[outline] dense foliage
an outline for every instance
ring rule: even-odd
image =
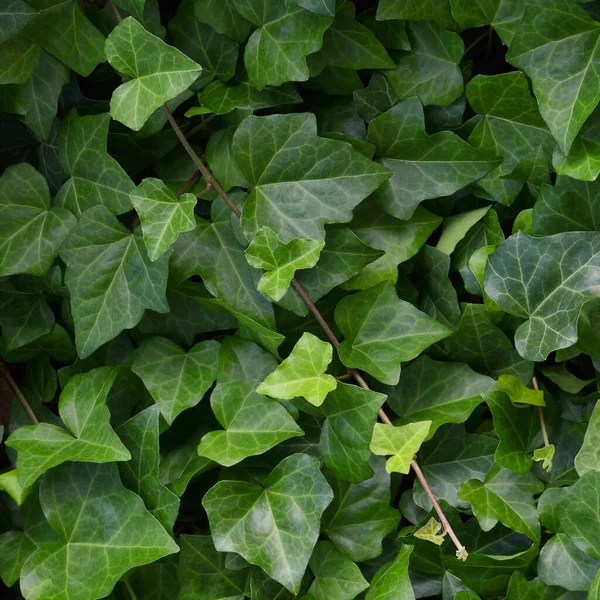
[[[10,597],[31,600],[346,600],[483,599],[530,600],[600,600],[600,407],[597,389],[600,346],[600,1],[566,0],[5,0],[0,5],[0,387],[4,441],[0,459],[0,576]]]

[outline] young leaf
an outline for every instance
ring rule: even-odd
[[[71,295],[71,309],[74,322],[77,350],[80,358],[85,358],[106,342],[117,336],[122,330],[135,326],[141,318],[145,308],[165,313],[169,309],[165,296],[169,255],[165,254],[153,264],[149,259],[139,231],[133,234],[117,221],[116,217],[105,207],[98,205],[82,213],[79,221],[61,247],[60,255],[66,264],[65,283]]]
[[[542,468],[548,472],[552,470],[552,466],[556,448],[552,443],[547,446],[542,447],[544,448],[535,449],[533,453],[533,461],[538,462],[542,462]]]
[[[315,116],[307,113],[262,117],[251,116],[243,121],[234,136],[234,152],[239,166],[252,188],[244,203],[241,226],[250,238],[263,226],[270,227],[284,243],[296,238],[319,240],[324,239],[324,223],[350,222],[353,208],[378,187],[390,175],[387,169],[370,161],[345,143],[318,137]]]
[[[424,540],[439,546],[442,545],[445,540],[443,535],[441,535],[442,525],[433,516],[424,526],[413,533],[416,538]]]
[[[257,381],[249,380],[219,383],[211,395],[211,407],[219,423],[224,427],[225,431],[212,431],[203,437],[198,448],[199,454],[225,466],[235,465],[247,457],[262,454],[286,439],[305,434],[280,402],[266,398],[255,391]]]
[[[396,427],[380,423],[376,423],[373,430],[373,434],[370,446],[372,452],[377,455],[391,456],[386,463],[386,469],[388,473],[396,472],[407,474],[410,470],[412,461],[414,456],[427,436],[431,425],[431,421],[424,421]]]
[[[198,343],[187,353],[174,343],[164,338],[152,338],[143,342],[135,352],[131,368],[134,373],[140,377],[158,405],[165,420],[171,424],[179,413],[198,404],[215,379],[219,346],[216,341],[207,341]]]
[[[132,17],[128,17],[119,24],[106,39],[105,48],[106,57],[114,68],[132,79],[123,84],[113,92],[110,105],[112,117],[135,131],[140,129],[156,109],[188,88],[200,76],[201,66],[173,47],[168,45],[150,33]]]
[[[286,293],[297,269],[307,269],[315,266],[319,258],[320,253],[325,243],[307,239],[294,239],[286,243],[282,243],[277,234],[267,227],[262,227],[256,233],[252,241],[245,252],[247,261],[252,267],[261,268],[267,271],[261,278],[258,284],[258,290],[266,294],[275,301],[280,300]]]
[[[295,454],[285,459],[275,467],[265,482],[264,487],[239,481],[220,481],[205,494],[202,503],[208,515],[215,547],[221,552],[236,552],[252,564],[256,564],[266,571],[268,575],[294,593],[299,591],[300,583],[318,537],[321,514],[334,497],[331,489],[318,469],[318,460],[303,454]]]
[[[498,390],[507,394],[513,404],[522,405],[545,406],[544,396],[544,392],[541,390],[532,389],[523,384],[522,380],[513,375],[503,374],[498,379]]]
[[[337,382],[334,377],[324,373],[332,359],[332,348],[330,344],[322,341],[309,332],[305,332],[295,346],[290,354],[257,388],[258,393],[281,399],[291,399],[298,396],[304,397],[307,401],[316,406],[320,406],[329,392],[336,388]]]
[[[414,551],[412,546],[402,545],[395,559],[391,562],[386,564],[378,570],[371,581],[369,590],[366,595],[366,600],[414,600],[415,598],[408,571],[410,554]]]
[[[451,332],[448,328],[419,311],[412,305],[399,299],[391,282],[385,281],[373,287],[343,299],[338,303],[335,313],[335,321],[345,337],[338,350],[340,358],[347,367],[363,369],[384,383],[394,385],[398,383],[400,375],[400,363],[414,358],[430,345],[448,336]]]
[[[589,471],[600,471],[600,402],[597,402],[591,415],[585,435],[584,442],[575,459],[575,467],[580,477]]]

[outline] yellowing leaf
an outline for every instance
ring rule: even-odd
[[[416,531],[415,530],[414,536],[420,539],[431,542],[439,546],[444,542],[444,536],[440,534],[442,526],[433,516],[425,525]]]
[[[386,469],[388,473],[397,472],[407,474],[410,470],[412,461],[414,456],[427,436],[431,425],[431,421],[422,421],[396,427],[380,423],[376,423],[373,430],[373,434],[370,446],[372,452],[377,455],[392,456],[387,460]]]

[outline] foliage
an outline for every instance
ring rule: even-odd
[[[29,600],[417,600],[600,600],[600,341],[600,2],[585,0],[3,0],[0,7],[0,574],[4,597]]]

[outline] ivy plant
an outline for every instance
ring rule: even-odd
[[[2,0],[0,10],[0,573],[2,597],[29,600],[600,600],[600,182],[600,1],[575,0]]]

